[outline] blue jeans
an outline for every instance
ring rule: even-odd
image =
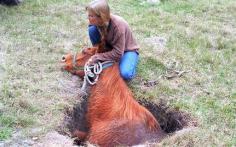
[[[136,68],[138,63],[139,55],[136,51],[125,51],[123,55],[120,60],[119,66],[121,77],[125,80],[131,80],[136,74]],[[95,45],[101,42],[101,36],[99,32],[97,27],[93,25],[91,25],[88,27],[88,31],[90,39],[92,44]]]

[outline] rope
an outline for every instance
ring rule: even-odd
[[[86,91],[86,88],[88,84],[91,85],[95,85],[97,83],[99,76],[103,69],[104,69],[112,65],[113,65],[114,61],[107,61],[103,62],[99,62],[92,65],[88,65],[88,63],[87,61],[84,67],[84,72],[85,74],[83,84],[81,89],[81,93],[82,92],[86,95],[88,95]]]
[[[84,77],[83,84],[80,90],[80,96],[83,97],[88,95],[86,91],[87,86],[90,85],[95,85],[97,83],[99,76],[103,69],[104,69],[112,65],[113,65],[114,61],[107,61],[103,62],[99,62],[89,66],[87,61],[84,67],[83,65],[85,75]],[[77,54],[76,53],[73,57],[73,68],[75,68],[75,70],[82,68],[82,66],[76,66],[76,58]],[[71,93],[73,91],[69,90],[69,87],[63,84],[64,83],[60,80],[58,80],[65,88],[66,86]]]
[[[74,71],[79,70],[83,70],[84,68],[84,66],[78,66],[76,62],[77,54],[76,52],[73,56],[73,58],[72,65],[74,69],[73,68]]]
[[[97,84],[96,83],[99,77],[99,75],[102,71],[102,63],[100,62],[94,64],[90,66],[88,65],[88,61],[85,65],[84,70],[85,75],[84,78],[86,78],[87,82],[91,85]]]

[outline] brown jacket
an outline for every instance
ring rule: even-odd
[[[115,15],[111,15],[111,20],[108,29],[108,33],[106,39],[106,43],[110,45],[112,48],[112,50],[104,53],[98,53],[97,55],[97,59],[103,61],[113,60],[114,61],[119,61],[122,56],[123,56],[125,50],[126,51],[134,50],[138,51],[139,47],[136,41],[128,24],[122,17]]]

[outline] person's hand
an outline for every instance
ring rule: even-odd
[[[87,47],[83,47],[81,52],[84,53],[86,51]]]
[[[99,59],[99,56],[95,54],[96,55],[94,55],[91,57],[90,58],[87,62],[88,65],[92,65],[98,62],[99,61],[98,57]]]

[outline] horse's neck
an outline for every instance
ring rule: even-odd
[[[104,94],[106,93],[107,95],[107,99],[111,101],[122,103],[125,105],[129,103],[136,103],[136,102],[133,97],[133,95],[131,91],[124,80],[122,78],[120,75],[119,68],[119,66],[116,62],[114,65],[104,70],[101,74],[98,82],[96,86],[97,86],[98,89],[103,90]],[[128,105],[131,106],[133,105]],[[129,109],[128,107],[127,109]]]
[[[119,67],[118,63],[113,63],[115,64],[103,70],[99,77],[98,81],[96,85],[92,87],[91,92],[95,90],[96,91],[103,91],[103,93],[102,94],[110,99],[110,98],[114,100],[115,99],[113,98],[118,99],[125,97],[131,97],[132,99],[132,94],[128,87],[124,81],[121,77],[119,71]]]
[[[123,93],[127,91],[129,91],[129,93],[131,93],[128,87],[125,82],[120,75],[119,68],[119,66],[116,62],[114,65],[108,68],[103,71],[101,76],[100,79],[102,83],[104,83],[103,87],[104,86],[105,86],[109,88],[109,89],[114,91],[121,90],[122,90]]]

